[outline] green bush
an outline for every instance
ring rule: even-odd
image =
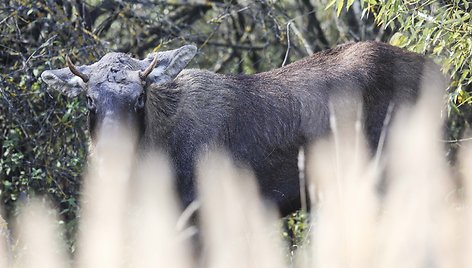
[[[365,0],[355,1],[331,0],[328,7],[334,6],[339,15],[344,8],[348,9],[358,2],[363,8],[363,16],[373,16],[377,25],[395,32],[390,38],[390,43],[396,46],[407,48],[412,51],[433,57],[442,67],[443,72],[450,78],[451,82],[448,90],[447,113],[448,119],[448,127],[446,135],[450,141],[452,152],[449,158],[454,158],[456,149],[459,145],[456,141],[461,138],[464,130],[469,127],[472,120],[472,64],[472,21],[471,17],[472,11],[472,4],[467,0],[438,1],[434,0],[415,0],[406,2],[399,0]]]
[[[46,196],[56,204],[68,235],[75,232],[78,207],[77,203],[81,182],[80,177],[86,160],[87,134],[84,128],[86,121],[86,112],[81,104],[83,99],[68,99],[55,92],[49,92],[39,78],[40,74],[46,69],[64,65],[64,55],[68,54],[76,58],[92,58],[105,51],[100,43],[88,37],[86,33],[77,29],[79,21],[70,19],[74,16],[72,9],[68,9],[66,5],[51,5],[44,1],[7,1],[7,5],[1,9],[3,19],[0,30],[2,34],[0,42],[3,49],[0,53],[0,156],[0,197],[8,219],[15,215],[18,201],[28,199],[33,195]],[[76,49],[80,47],[89,49]]]

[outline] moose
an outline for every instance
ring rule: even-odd
[[[196,199],[194,172],[200,150],[213,146],[220,146],[226,149],[236,162],[249,166],[254,172],[262,195],[276,204],[283,216],[300,208],[300,189],[297,157],[300,148],[330,133],[330,100],[336,92],[350,91],[359,95],[362,103],[362,125],[370,149],[376,149],[390,104],[412,103],[417,99],[425,65],[430,61],[422,56],[381,42],[368,41],[341,45],[315,54],[277,69],[252,75],[236,74],[220,74],[198,69],[184,69],[197,53],[196,45],[186,45],[174,50],[151,53],[144,59],[140,60],[123,53],[108,53],[97,62],[90,65],[76,66],[66,56],[67,68],[44,71],[41,76],[43,81],[53,88],[72,98],[83,92],[86,96],[89,129],[93,143],[99,130],[105,125],[119,122],[137,133],[140,148],[157,148],[167,153],[175,170],[177,191],[184,207]]]

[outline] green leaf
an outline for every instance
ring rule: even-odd
[[[348,0],[347,2],[346,9],[348,9],[352,6],[355,1],[356,0]]]
[[[330,9],[335,4],[337,0],[331,0],[328,4],[325,9],[326,10]]]
[[[344,4],[344,0],[338,0],[337,2],[337,6],[336,8],[337,12],[337,16],[339,17],[342,10]]]
[[[391,45],[399,47],[405,47],[408,41],[408,39],[405,35],[400,32],[397,32],[391,37],[390,42]]]
[[[439,46],[434,47],[433,52],[433,54],[440,55],[442,52],[444,48],[445,47],[441,45],[437,45]]]

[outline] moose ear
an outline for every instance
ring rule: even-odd
[[[74,97],[81,93],[85,89],[85,84],[81,78],[75,75],[71,72],[69,68],[64,68],[60,69],[50,70],[45,71],[40,75],[43,81],[54,89],[70,97]],[[88,73],[87,66],[81,66],[76,68],[84,73]]]
[[[142,65],[146,67],[150,65],[154,58],[157,56],[157,63],[155,67],[151,73],[147,76],[147,80],[151,82],[151,83],[160,84],[166,83],[172,81],[187,65],[190,61],[195,55],[197,51],[197,47],[193,45],[186,45],[178,49],[168,51],[153,53],[149,54],[147,58],[141,61]]]

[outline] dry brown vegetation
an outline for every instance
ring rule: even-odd
[[[310,151],[306,166],[312,198],[311,226],[306,242],[289,258],[280,234],[280,223],[274,211],[260,200],[253,177],[249,171],[237,169],[221,152],[205,154],[200,161],[199,176],[201,228],[200,235],[203,247],[198,259],[193,258],[190,234],[194,233],[186,213],[179,212],[172,188],[172,173],[164,157],[156,154],[140,160],[132,159],[132,142],[116,144],[110,138],[95,148],[86,178],[82,204],[77,252],[72,262],[58,233],[54,214],[42,202],[30,201],[22,210],[9,242],[3,238],[0,247],[0,267],[151,267],[332,267],[471,267],[472,263],[472,210],[470,197],[472,188],[470,168],[458,172],[463,179],[461,188],[454,184],[450,169],[445,160],[441,142],[440,95],[441,81],[433,76],[425,80],[422,99],[414,109],[406,109],[396,117],[386,148],[380,151],[380,157],[368,158],[364,149],[355,107],[339,109],[333,104],[331,124],[335,130],[332,139],[316,144]],[[472,148],[463,148],[460,159],[460,166],[467,166],[472,156]],[[379,194],[377,187],[380,179],[386,179],[388,186],[385,194]],[[0,223],[2,238],[7,237],[5,225]]]

